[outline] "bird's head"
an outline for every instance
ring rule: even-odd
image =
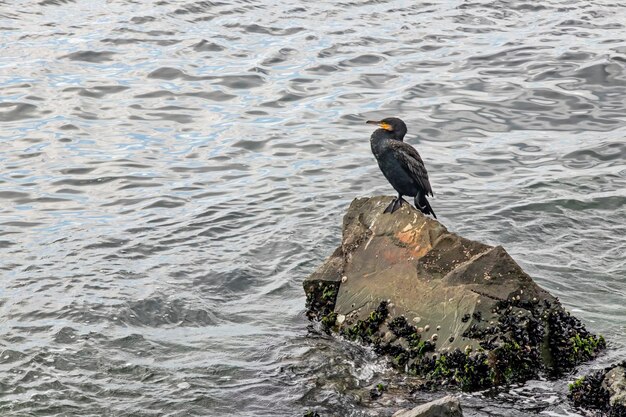
[[[407,127],[405,123],[400,119],[395,117],[388,117],[390,118],[385,118],[379,121],[368,121],[365,123],[376,125],[380,128],[388,132],[392,138],[402,141],[407,132]]]

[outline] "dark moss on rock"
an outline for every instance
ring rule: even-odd
[[[322,330],[327,333],[330,333],[333,328],[335,327],[338,314],[334,312],[331,312],[321,318],[320,323],[321,321]]]
[[[602,382],[604,378],[606,371],[600,370],[586,376],[579,378],[573,383],[569,385],[569,392],[568,397],[575,407],[582,408],[594,409],[605,412],[609,410],[609,394],[607,390],[602,387]]]
[[[404,316],[398,316],[392,320],[389,324],[389,329],[395,336],[400,337],[407,337],[417,333],[416,327],[409,324],[407,320]]]
[[[379,383],[370,390],[370,398],[373,399],[377,399],[381,397],[386,390],[387,392],[387,388],[383,383]]]
[[[568,398],[574,406],[578,408],[600,412],[603,416],[614,417],[626,417],[626,378],[625,374],[626,368],[626,360],[622,363],[599,370],[593,372],[585,376],[579,378],[569,385],[569,391]]]
[[[307,316],[310,320],[320,320],[325,317],[334,312],[335,304],[340,282],[336,281],[308,281],[306,287],[305,285]]]
[[[533,346],[529,344],[521,345],[514,340],[506,340],[503,344],[491,351],[491,379],[494,385],[507,385],[518,382],[523,382],[537,377],[543,368],[543,361],[539,350],[539,346]]]
[[[389,314],[388,308],[388,304],[386,301],[382,301],[375,311],[371,312],[369,316],[364,320],[358,320],[354,325],[347,327],[341,327],[341,334],[351,340],[358,340],[364,343],[369,344],[374,343],[381,336],[377,334],[381,326],[387,318]]]
[[[435,340],[422,340],[423,333],[403,316],[390,318],[389,303],[382,300],[376,309],[368,314],[365,319],[360,319],[340,325],[336,323],[337,313],[331,311],[321,318],[323,330],[339,329],[340,334],[351,340],[372,346],[377,354],[388,356],[393,367],[424,379],[423,387],[456,387],[462,390],[471,391],[523,382],[537,377],[547,368],[542,349],[547,339],[550,353],[556,356],[548,368],[554,374],[562,374],[576,364],[596,356],[599,351],[604,348],[604,339],[590,334],[579,321],[552,303],[548,306],[536,303],[532,304],[532,310],[519,309],[516,302],[500,302],[496,312],[496,321],[483,325],[474,322],[461,336],[466,340],[479,339],[479,348],[475,352],[471,347],[463,351],[457,348],[446,352],[436,352],[437,345]],[[321,304],[327,309],[330,304]]]
[[[411,365],[409,369],[409,373],[426,378],[423,386],[426,388],[454,387],[469,391],[487,388],[493,385],[491,378],[490,368],[487,354],[483,352],[463,352],[457,348],[454,351],[437,355],[425,356]]]
[[[550,337],[548,342],[551,355],[553,359],[553,366],[552,371],[558,375],[575,367],[576,365],[596,357],[598,353],[607,346],[603,337],[593,335],[587,331],[582,323],[568,312],[561,309],[557,309],[550,312],[548,319],[548,324]]]

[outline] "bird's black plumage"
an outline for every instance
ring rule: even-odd
[[[402,141],[407,132],[406,124],[400,118],[386,118],[380,121],[370,121],[366,123],[378,125],[380,128],[373,132],[370,139],[371,148],[381,170],[385,177],[398,193],[398,198],[393,200],[384,212],[394,213],[405,201],[402,197],[405,195],[414,197],[415,206],[425,214],[430,214],[437,218],[426,197],[433,194],[425,166],[418,152],[410,145]]]

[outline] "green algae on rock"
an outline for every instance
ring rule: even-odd
[[[612,417],[626,417],[626,360],[622,363],[599,370],[577,379],[569,385],[569,392],[568,397],[575,407],[599,411],[605,415]]]
[[[421,378],[426,386],[455,386],[468,391],[525,381],[545,372],[551,375],[558,375],[595,356],[605,347],[604,339],[588,332],[579,320],[564,311],[558,300],[535,283],[503,249],[468,240],[450,232],[437,221],[424,216],[408,205],[391,214],[383,214],[384,207],[391,201],[389,197],[354,199],[344,218],[342,243],[326,262],[304,282],[309,318],[320,321],[324,330],[337,332],[347,338],[371,346],[379,354],[388,356],[392,366]]]
[[[387,388],[384,384],[380,383],[377,383],[375,387],[370,390],[370,398],[372,399],[376,399],[382,396],[383,394],[387,389]]]

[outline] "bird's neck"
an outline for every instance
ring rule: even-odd
[[[372,150],[375,155],[379,155],[383,153],[389,142],[395,140],[393,136],[391,135],[389,131],[382,129],[377,129],[371,136],[370,141]]]

